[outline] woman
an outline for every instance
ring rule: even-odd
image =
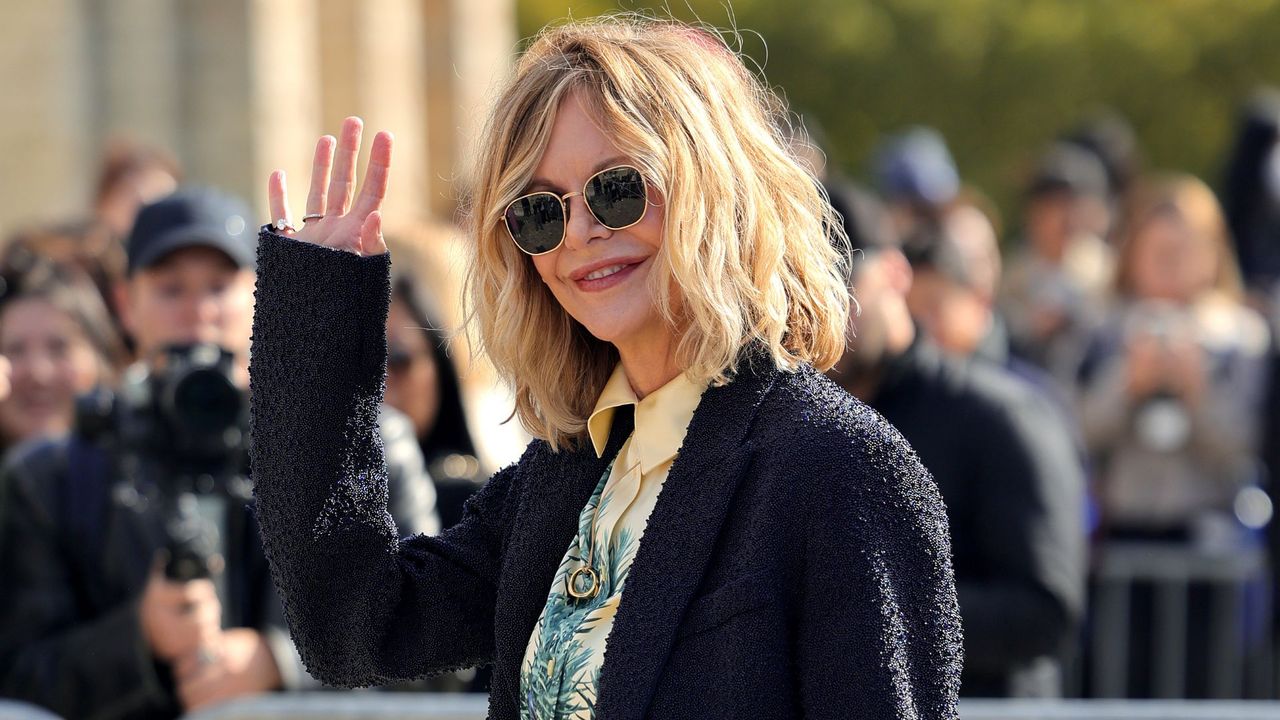
[[[1242,284],[1220,207],[1210,188],[1191,176],[1172,176],[1150,182],[1136,197],[1123,232],[1117,282],[1118,307],[1093,341],[1085,363],[1080,413],[1087,442],[1098,466],[1104,520],[1111,535],[1184,540],[1222,538],[1222,520],[1230,521],[1237,492],[1249,479],[1257,447],[1269,335],[1264,320],[1244,304]]]
[[[475,256],[468,282],[481,348],[514,386],[519,420],[537,437],[517,464],[498,472],[468,504],[464,520],[441,536],[398,540],[384,512],[381,456],[371,428],[382,389],[389,265],[378,211],[386,186],[392,138],[377,134],[362,191],[349,203],[361,127],[355,118],[319,143],[303,229],[263,229],[253,363],[257,511],[297,644],[311,671],[330,684],[359,685],[493,662],[490,717],[954,717],[960,660],[959,627],[944,509],[928,474],[897,431],[820,375],[843,351],[848,295],[828,230],[838,226],[813,177],[784,149],[777,101],[715,35],[670,22],[610,19],[547,30],[526,52],[496,103],[481,149],[470,211]],[[288,218],[283,179],[277,172],[269,183],[272,217]]]
[[[10,270],[0,273],[0,354],[8,361],[10,393],[0,403],[0,435],[6,448],[30,439],[64,434],[71,429],[75,418],[75,397],[100,383],[109,382],[124,358],[123,348],[94,285],[79,273],[39,262],[21,272]]]
[[[387,404],[405,414],[411,422],[426,465],[437,491],[437,506],[443,528],[451,527],[462,518],[462,505],[487,477],[482,471],[467,423],[459,381],[453,363],[446,350],[447,338],[434,304],[412,275],[400,274],[393,278],[387,321],[388,360],[385,400]]]

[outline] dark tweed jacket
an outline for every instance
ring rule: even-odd
[[[955,718],[962,649],[945,510],[930,476],[902,437],[884,420],[809,367],[790,374],[748,363],[732,383],[706,391],[647,526],[607,645],[595,715],[603,720],[651,718]],[[463,521],[440,536],[399,539],[387,512],[382,452],[374,428],[384,377],[389,257],[359,257],[262,233],[251,371],[255,446],[253,465],[264,544],[301,657],[315,677],[344,687],[375,684],[476,664],[493,663],[490,718],[518,718],[519,666],[555,571],[576,529],[579,511],[630,428],[618,420],[604,460],[585,447],[555,453],[542,441],[532,443],[518,463],[499,472],[469,501]]]

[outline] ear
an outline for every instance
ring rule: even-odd
[[[112,285],[112,302],[122,326],[130,336],[136,337],[135,327],[136,323],[135,315],[133,311],[132,302],[133,295],[131,285],[133,280],[130,276],[116,282]]]

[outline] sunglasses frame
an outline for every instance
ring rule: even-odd
[[[643,172],[636,166],[628,164],[619,164],[601,170],[593,174],[585,181],[581,192],[571,192],[561,195],[547,190],[524,194],[514,199],[505,207],[502,215],[503,223],[509,237],[519,250],[529,256],[538,256],[548,254],[557,250],[562,246],[567,235],[567,228],[569,217],[569,210],[565,201],[573,197],[580,196],[584,198],[584,205],[595,220],[612,231],[622,230],[640,223],[647,215],[649,205],[648,198],[648,184]],[[634,170],[639,176],[644,192],[645,205],[641,214],[636,220],[625,225],[614,227],[609,225],[599,218],[586,200],[585,191],[592,180],[605,173],[624,168]],[[547,195],[553,197],[560,203],[563,219],[562,236],[555,246],[541,253],[533,253],[524,249],[516,239],[507,219],[507,214],[516,203],[539,195]]]

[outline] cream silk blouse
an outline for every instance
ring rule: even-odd
[[[609,632],[623,593],[626,578],[651,513],[706,386],[693,383],[682,374],[639,401],[619,363],[604,388],[588,421],[588,433],[597,456],[603,456],[616,408],[634,405],[635,429],[605,473],[579,517],[579,532],[569,545],[553,581],[546,604],[529,639],[521,670],[521,712],[523,718],[587,720],[593,718],[597,687]],[[568,593],[571,576],[582,591],[591,585],[585,572],[574,576],[574,571],[589,565],[598,575],[599,591],[593,598],[576,599]],[[594,519],[594,545],[591,538]]]

